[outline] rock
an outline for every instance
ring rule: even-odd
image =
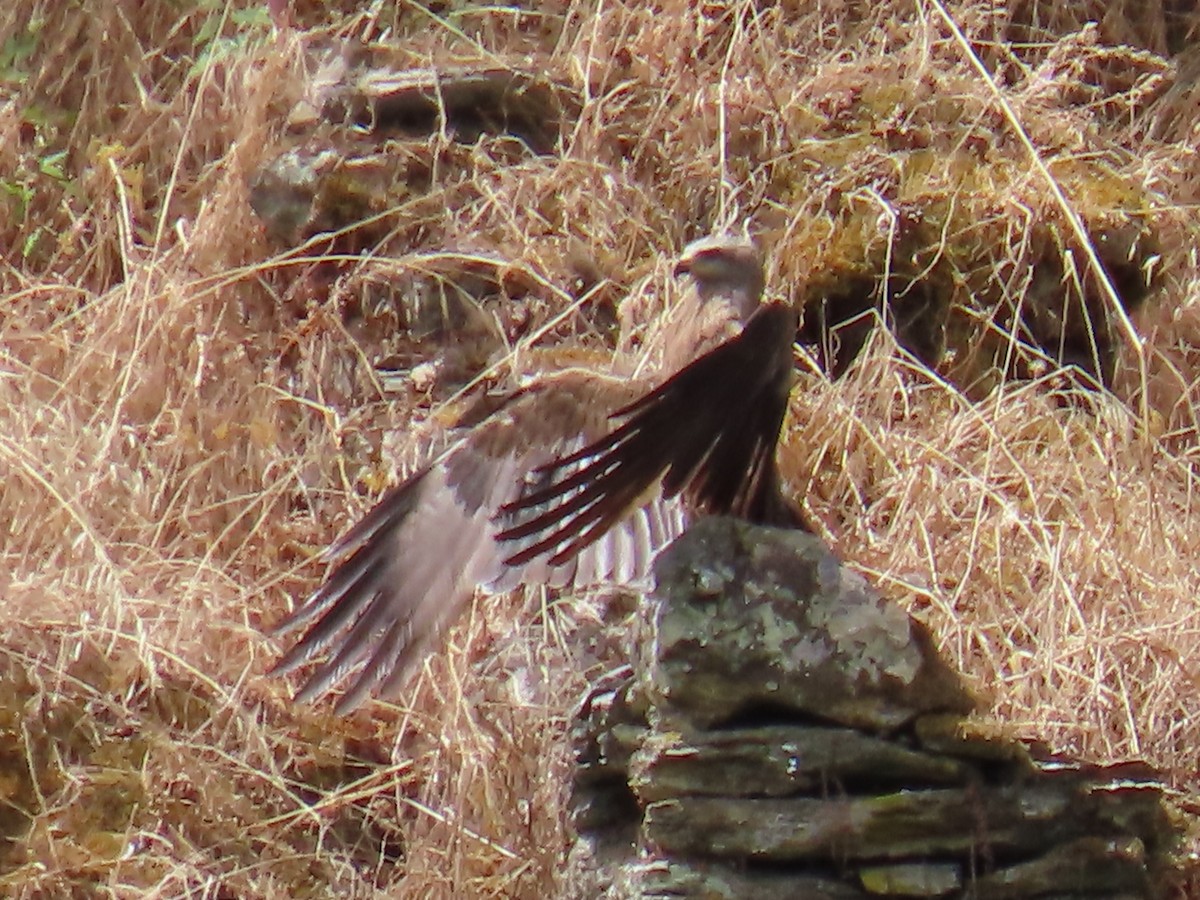
[[[910,749],[898,741],[890,741],[851,729],[814,726],[779,725],[696,733],[687,738],[677,733],[650,732],[628,762],[629,784],[645,803],[672,796],[722,796],[742,794],[769,797],[831,790],[839,793],[866,785],[877,788],[883,786],[960,784],[967,775],[967,764],[950,758]]]
[[[961,866],[953,863],[902,863],[893,865],[863,867],[859,873],[864,888],[873,896],[933,897],[943,897],[961,888],[963,881]]]
[[[976,882],[976,896],[983,900],[1016,900],[1020,898],[1042,896],[1054,891],[1063,892],[1066,886],[1079,895],[1123,895],[1131,897],[1146,897],[1148,888],[1145,872],[1147,860],[1146,848],[1138,838],[1114,838],[1084,837],[1051,848],[1042,856],[985,875]]]
[[[1140,898],[1164,896],[1177,834],[1163,803],[1163,788],[1150,768],[1138,762],[1106,767],[1040,756],[1036,747],[989,734],[966,718],[972,700],[951,668],[936,655],[926,630],[840,566],[814,536],[717,519],[700,522],[659,557],[656,592],[644,599],[634,665],[597,686],[576,721],[575,825],[581,835],[570,857],[590,897],[776,898],[967,897],[988,900],[1023,898]]]
[[[645,804],[643,836],[667,853],[776,862],[843,858],[855,860],[904,859],[968,859],[977,852],[1004,858],[1031,857],[1058,843],[1074,841],[1093,833],[1117,836],[1104,800],[1089,794],[1085,785],[1073,785],[1054,778],[997,787],[967,784],[957,788],[903,791],[866,796],[763,798],[739,796],[678,796]],[[1159,802],[1157,795],[1123,798],[1135,808]]]
[[[620,887],[633,892],[617,895],[650,898],[703,898],[707,900],[778,900],[782,898],[802,898],[806,900],[862,900],[871,896],[837,878],[811,873],[802,875],[792,872],[755,871],[719,865],[701,865],[669,860],[651,860],[635,868],[628,884]]]
[[[648,694],[660,709],[669,709],[703,728],[770,711],[874,730],[893,730],[928,712],[970,712],[974,703],[958,678],[936,654],[926,628],[875,594],[860,576],[845,569],[814,536],[798,531],[758,528],[734,519],[713,518],[702,521],[661,555],[656,566],[657,588],[648,609],[651,632],[643,643]]]
[[[485,134],[510,135],[521,140],[535,153],[546,154],[554,151],[565,106],[573,104],[574,96],[566,87],[553,83],[542,74],[503,66],[469,65],[447,68],[394,69],[384,60],[329,93],[323,108],[327,116],[379,131],[422,137],[437,132],[442,122],[454,140],[472,144]]]

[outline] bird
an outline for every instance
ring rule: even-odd
[[[797,312],[783,301],[763,302],[764,270],[758,250],[749,238],[718,233],[689,243],[678,258],[672,274],[690,281],[660,342],[657,366],[647,373],[571,369],[549,373],[514,391],[483,420],[472,424],[444,450],[395,487],[324,553],[333,564],[322,584],[274,629],[277,637],[307,628],[272,669],[281,675],[318,661],[295,697],[305,703],[350,682],[335,704],[336,713],[348,713],[373,696],[395,696],[439,637],[477,593],[503,594],[525,584],[567,588],[645,585],[655,556],[699,516],[725,513],[763,524],[808,529],[801,513],[782,493],[775,452],[795,375],[792,349],[799,323]]]

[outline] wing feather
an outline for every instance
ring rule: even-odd
[[[792,344],[797,324],[796,313],[781,303],[760,306],[740,334],[690,363],[656,389],[614,414],[625,420],[606,437],[540,468],[552,479],[500,508],[505,527],[497,537],[502,541],[519,541],[505,561],[517,566],[542,553],[551,553],[551,560],[568,558],[638,506],[657,483],[664,497],[685,494],[693,509],[710,513],[732,513],[755,521],[794,525],[801,524],[796,512],[785,508],[778,497],[774,453],[792,382]]]
[[[323,656],[298,694],[306,700],[351,680],[336,709],[346,712],[373,694],[388,694],[402,685],[422,653],[479,590],[499,593],[521,584],[576,585],[645,583],[656,553],[682,532],[692,512],[731,512],[759,521],[798,521],[778,496],[774,451],[790,386],[795,315],[779,304],[759,308],[739,335],[686,366],[656,389],[634,401],[638,386],[575,371],[545,379],[499,408],[417,474],[389,492],[327,552],[335,564],[326,581],[277,630],[308,629],[280,661],[276,671],[289,671]]]
[[[525,583],[556,587],[593,585],[611,580],[613,574],[641,579],[648,575],[650,554],[633,554],[636,541],[622,533],[619,553],[609,541],[590,555],[532,553],[519,566],[506,563],[509,547],[496,542],[498,512],[532,486],[550,482],[547,464],[604,436],[611,412],[635,395],[637,386],[613,381],[599,384],[596,376],[573,373],[573,377],[549,378],[472,429],[441,456],[381,498],[377,505],[326,552],[334,564],[324,584],[276,628],[276,633],[308,628],[276,665],[275,672],[288,672],[317,660],[297,696],[306,701],[347,682],[336,708],[340,713],[354,708],[372,694],[387,694],[403,683],[430,643],[456,618],[478,589],[497,594]],[[655,516],[682,520],[686,513],[680,509]],[[659,537],[669,539],[672,529],[660,529]]]

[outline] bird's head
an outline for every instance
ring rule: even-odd
[[[725,235],[714,235],[694,241],[686,246],[673,271],[676,276],[687,274],[693,279],[701,299],[705,301],[720,298],[734,305],[741,319],[747,318],[758,306],[764,287],[762,260],[757,249],[748,238]]]

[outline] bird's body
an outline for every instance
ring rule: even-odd
[[[282,631],[313,623],[276,667],[285,672],[329,651],[299,694],[303,699],[320,695],[362,665],[337,707],[350,710],[372,693],[395,693],[431,643],[478,590],[495,594],[532,584],[566,587],[644,582],[657,551],[679,535],[696,514],[730,512],[758,521],[799,524],[799,519],[779,494],[773,453],[791,384],[795,313],[780,304],[759,305],[763,282],[758,256],[746,241],[712,238],[690,245],[675,271],[691,273],[696,288],[674,309],[653,373],[634,378],[571,370],[545,376],[515,393],[444,452],[394,489],[327,552],[337,562],[324,584],[283,623]]]

